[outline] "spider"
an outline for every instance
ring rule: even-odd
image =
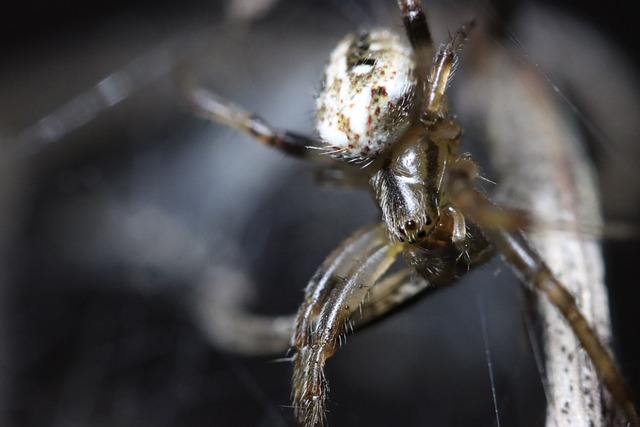
[[[464,24],[447,43],[435,49],[425,15],[418,0],[398,0],[399,7],[409,44],[385,28],[348,34],[334,50],[327,67],[321,93],[317,99],[317,139],[274,128],[260,118],[201,88],[187,88],[187,98],[200,115],[236,128],[285,153],[317,163],[335,180],[345,185],[368,186],[381,210],[382,221],[359,230],[332,252],[307,284],[303,303],[296,314],[291,345],[294,369],[292,397],[296,423],[308,427],[325,425],[328,387],[324,372],[325,362],[334,354],[347,331],[368,324],[413,299],[430,286],[441,286],[453,283],[473,268],[486,262],[497,252],[503,256],[523,282],[546,296],[567,321],[594,365],[603,383],[634,425],[639,425],[632,398],[613,360],[577,306],[575,300],[528,242],[522,231],[528,220],[520,214],[502,209],[475,187],[480,169],[470,154],[459,152],[461,128],[448,110],[446,95],[448,85],[456,66],[458,54],[474,25],[473,21]],[[401,255],[410,267],[395,271],[390,269]]]

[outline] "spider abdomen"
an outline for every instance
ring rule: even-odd
[[[317,100],[317,130],[328,151],[337,159],[354,162],[365,162],[375,158],[403,135],[410,126],[415,104],[417,79],[413,53],[396,34],[386,30],[375,30],[350,34],[339,43],[332,53],[326,69],[323,89]]]

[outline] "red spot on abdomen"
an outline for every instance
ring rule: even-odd
[[[379,87],[373,88],[372,87],[371,92],[372,96],[388,96],[388,94],[386,90],[386,87],[382,86],[377,86]]]

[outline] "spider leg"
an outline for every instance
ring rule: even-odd
[[[407,35],[413,48],[420,78],[426,85],[422,111],[429,112],[440,112],[444,110],[445,99],[444,95],[451,76],[454,72],[457,61],[457,54],[467,38],[470,31],[475,25],[474,21],[467,22],[458,30],[449,43],[440,47],[435,56],[435,63],[432,64],[434,56],[434,49],[433,42],[424,12],[418,0],[398,0],[401,14]]]
[[[203,88],[187,86],[183,90],[187,101],[200,117],[222,123],[248,134],[254,137],[264,144],[275,148],[291,156],[313,160],[325,164],[330,162],[331,158],[321,154],[323,145],[320,141],[307,136],[273,127],[260,117]]]
[[[292,343],[294,348],[293,403],[298,424],[307,427],[312,427],[325,424],[325,404],[328,387],[324,374],[324,365],[327,359],[334,354],[342,337],[348,328],[351,315],[360,307],[371,288],[395,261],[402,249],[402,245],[390,242],[383,224],[378,224],[358,232],[346,241],[328,257],[311,280],[306,290],[305,300],[299,311]]]
[[[450,243],[442,248],[440,240],[432,249],[407,245],[404,251],[404,256],[412,267],[393,274],[380,280],[368,293],[365,301],[351,319],[355,329],[359,329],[378,321],[417,300],[426,296],[434,291],[454,283],[462,276],[468,273],[471,268],[489,261],[495,253],[493,249],[487,242],[481,234],[474,230],[466,234],[463,241]]]
[[[418,69],[418,74],[423,82],[426,82],[432,62],[434,49],[433,42],[426,18],[426,15],[420,4],[419,0],[398,0],[398,4],[400,9],[407,36],[411,43],[416,58],[416,62]]]
[[[445,93],[456,67],[458,54],[469,34],[475,25],[475,21],[469,21],[459,28],[451,40],[446,44],[441,46],[438,50],[435,56],[435,61],[429,75],[427,91],[423,99],[422,111],[426,112],[439,113],[446,109]]]
[[[592,362],[597,373],[603,383],[624,411],[633,426],[640,426],[631,393],[611,356],[581,312],[574,297],[560,282],[533,248],[519,229],[509,229],[491,222],[489,218],[504,216],[499,208],[473,186],[472,182],[466,174],[452,171],[449,184],[450,191],[449,196],[453,204],[482,229],[483,234],[504,257],[524,283],[545,295],[558,310],[570,326]]]
[[[429,282],[421,277],[416,277],[415,273],[411,268],[407,268],[393,274],[379,281],[370,291],[357,313],[354,313],[351,320],[354,329],[360,329],[380,320],[385,316],[404,306],[408,301],[415,300],[418,295],[422,295],[437,289]]]
[[[468,258],[461,262],[454,262],[462,252],[451,240],[436,240],[425,246],[406,245],[389,241],[386,228],[381,224],[376,224],[353,235],[329,256],[311,280],[306,290],[305,300],[298,313],[292,345],[296,352],[294,356],[293,401],[298,423],[306,427],[324,425],[327,382],[324,376],[324,365],[327,359],[333,355],[347,330],[366,326],[439,287],[453,283],[473,266],[487,262],[493,255],[493,250],[481,234],[475,232],[465,234],[464,251]],[[401,251],[412,267],[381,278],[395,261]]]
[[[283,355],[290,346],[291,337],[294,327],[295,315],[272,316],[253,313],[248,306],[254,285],[244,272],[227,266],[212,265],[202,277],[200,285],[195,288],[191,297],[192,311],[201,329],[217,348],[232,353],[252,356],[263,355]]]

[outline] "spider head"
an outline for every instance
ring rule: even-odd
[[[346,36],[334,50],[327,65],[322,90],[317,99],[317,128],[320,138],[325,144],[327,152],[337,159],[357,163],[371,161],[385,151],[407,131],[410,126],[415,105],[417,78],[412,50],[395,34],[386,30],[376,30],[368,32],[363,31]]]
[[[378,164],[369,181],[382,213],[382,218],[386,224],[391,237],[397,241],[413,243],[419,243],[428,238],[441,219],[440,209],[442,196],[438,177],[442,175],[442,169],[437,161],[440,153],[439,146],[425,136],[416,138],[410,132],[393,146]]]
[[[374,193],[382,211],[382,219],[386,224],[391,238],[396,241],[412,243],[419,243],[429,238],[434,228],[440,220],[440,214],[437,199],[437,193],[431,192],[421,181],[399,174],[391,167],[384,167],[373,173],[370,180]]]

